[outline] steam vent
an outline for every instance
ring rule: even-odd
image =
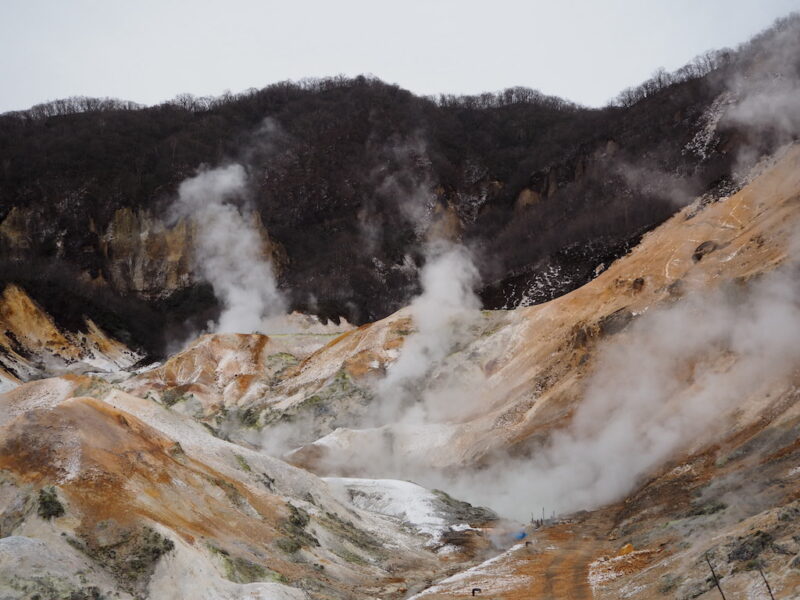
[[[494,15],[475,2],[390,4],[233,2],[226,9],[203,2],[187,6],[7,1],[1,10],[0,121],[0,600],[643,600],[800,599],[800,14],[800,2],[708,2],[709,18],[689,24],[673,2],[598,8],[605,3],[578,2],[580,15],[555,4],[510,2]],[[493,93],[431,95],[431,91],[494,89],[533,77],[576,101],[518,86]],[[241,89],[264,80],[280,82],[219,95],[172,94],[178,89]],[[663,64],[683,65],[621,91],[616,88]]]

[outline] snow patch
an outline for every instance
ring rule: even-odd
[[[546,268],[536,273],[533,278],[524,289],[518,291],[517,284],[510,284],[506,296],[506,302],[501,310],[509,310],[533,306],[553,296],[555,290],[572,285],[573,279],[565,273],[558,264],[549,264]],[[515,300],[518,295],[519,299]]]
[[[46,409],[54,407],[64,401],[72,392],[73,384],[63,378],[50,378],[31,382],[13,389],[0,399],[0,427],[18,416],[33,410]]]
[[[734,97],[728,92],[719,95],[709,107],[701,116],[698,121],[699,128],[695,135],[686,145],[683,150],[683,154],[690,152],[694,154],[702,160],[705,160],[711,153],[718,139],[717,132],[717,125],[728,107],[734,103]]]
[[[440,501],[434,493],[416,484],[406,481],[385,479],[336,478],[323,478],[332,488],[346,491],[353,505],[367,511],[397,518],[407,523],[419,532],[437,539],[449,528],[447,521],[443,516],[439,506]],[[464,528],[470,528],[467,524]]]
[[[19,386],[20,384],[10,379],[8,379],[0,375],[0,394],[5,393]]]
[[[515,568],[515,562],[512,555],[519,549],[524,548],[524,544],[518,544],[503,553],[476,566],[454,575],[410,598],[407,600],[415,600],[432,595],[450,593],[451,587],[456,586],[458,592],[462,593],[468,582],[473,581],[481,587],[483,595],[499,593],[523,586],[532,580],[531,576],[517,574]]]

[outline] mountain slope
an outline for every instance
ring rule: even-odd
[[[82,376],[27,384],[3,396],[2,448],[4,536],[5,561],[0,561],[0,584],[15,598],[22,592],[47,594],[50,587],[80,595],[122,593],[124,597],[280,598],[397,596],[398,591],[448,568],[447,560],[464,559],[476,551],[463,546],[441,559],[430,544],[430,534],[404,527],[398,519],[363,510],[336,495],[326,482],[262,454],[215,439],[202,427],[148,400],[133,397]],[[58,570],[64,560],[83,565],[77,576]],[[36,559],[26,558],[26,551],[43,540],[48,546]],[[494,517],[486,511],[471,511],[480,526]],[[446,532],[449,506],[442,505],[441,530]]]
[[[55,103],[0,117],[0,568],[0,596],[11,598],[279,598],[283,599],[452,598],[713,598],[715,575],[728,597],[763,597],[768,582],[777,598],[800,595],[800,345],[800,237],[800,45],[795,15],[733,52],[714,53],[672,75],[660,72],[607,109],[589,110],[521,88],[482,97],[427,99],[368,78],[277,85],[234,98],[192,99],[146,108],[111,103]]]
[[[601,268],[634,246],[640,237],[699,194],[726,195],[742,184],[738,177],[756,159],[786,141],[758,108],[758,94],[776,80],[795,85],[799,75],[787,41],[797,30],[797,18],[789,18],[738,50],[710,53],[673,74],[662,73],[621,97],[618,105],[589,110],[520,87],[478,97],[421,99],[394,86],[363,77],[274,86],[216,100],[185,97],[154,108],[72,101],[0,116],[0,280],[27,288],[56,286],[92,300],[102,293],[126,313],[149,309],[173,329],[200,312],[194,327],[212,317],[216,305],[193,261],[197,240],[191,225],[170,210],[181,183],[202,167],[240,163],[249,174],[245,207],[258,224],[292,309],[360,324],[381,318],[404,306],[418,290],[416,267],[422,262],[424,240],[432,230],[478,248],[483,285],[481,294],[487,308],[507,308],[549,300],[585,283]],[[149,352],[167,346],[162,326],[153,331],[136,329],[134,315],[124,318],[132,341]],[[55,318],[74,317],[75,307],[48,303]],[[85,282],[73,290],[64,279]],[[19,264],[42,265],[32,271]]]
[[[383,387],[403,353],[415,349],[425,331],[415,303],[384,320],[342,332],[206,336],[163,364],[145,371],[99,376],[70,375],[22,384],[0,397],[2,403],[0,584],[8,595],[120,593],[120,597],[247,597],[434,598],[471,597],[473,587],[498,598],[590,598],[713,597],[706,555],[730,594],[760,594],[760,566],[777,594],[792,596],[800,587],[797,565],[798,440],[796,266],[791,260],[800,212],[800,148],[792,145],[756,171],[742,191],[712,203],[699,200],[675,215],[590,283],[550,303],[509,311],[484,311],[455,318],[446,356],[412,382],[410,403],[393,402],[400,389]],[[490,512],[388,477],[413,480],[530,523],[497,522]],[[288,451],[285,458],[311,472],[266,455]]]

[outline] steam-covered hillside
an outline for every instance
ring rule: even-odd
[[[741,191],[711,204],[699,198],[644,237],[635,248],[589,283],[548,303],[509,311],[482,311],[472,290],[478,274],[465,248],[448,242],[429,247],[418,296],[396,314],[358,328],[325,326],[304,315],[281,316],[285,334],[206,334],[161,364],[132,368],[134,357],[95,326],[91,337],[64,331],[18,288],[8,288],[0,303],[3,348],[0,408],[0,593],[9,598],[117,598],[265,600],[468,598],[476,588],[496,599],[714,598],[717,593],[708,565],[732,597],[762,597],[766,579],[777,597],[795,597],[800,589],[800,508],[798,372],[800,368],[797,239],[800,216],[800,145],[787,146],[749,173],[751,180]],[[232,173],[207,171],[219,185]]]
[[[421,98],[381,81],[364,77],[280,84],[234,96],[211,99],[183,96],[163,105],[143,109],[127,103],[72,99],[0,116],[0,244],[3,281],[21,284],[60,319],[74,321],[85,304],[116,307],[105,325],[151,353],[165,348],[166,337],[179,337],[215,316],[221,299],[212,294],[197,266],[193,226],[172,209],[179,185],[202,165],[240,164],[246,173],[240,200],[260,231],[291,308],[361,323],[385,316],[405,304],[418,289],[417,270],[423,260],[425,240],[432,235],[460,240],[477,252],[483,302],[489,309],[541,302],[581,285],[629,248],[643,234],[699,194],[727,194],[741,184],[739,177],[760,155],[793,136],[796,112],[791,107],[787,129],[770,120],[776,108],[759,100],[767,89],[778,86],[771,98],[790,99],[797,83],[796,18],[790,18],[735,52],[709,53],[674,74],[659,73],[639,88],[623,92],[613,106],[590,110],[522,88],[478,97]],[[159,326],[142,331],[142,315]]]

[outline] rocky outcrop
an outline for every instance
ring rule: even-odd
[[[103,270],[114,289],[147,297],[166,296],[193,283],[193,225],[184,219],[168,228],[162,219],[157,219],[150,211],[135,211],[129,208],[116,210],[106,230],[99,233],[100,246],[105,265]]]
[[[85,319],[83,329],[79,331],[67,331],[59,328],[49,315],[18,286],[8,285],[0,297],[0,387],[8,389],[22,382],[62,373],[113,372],[128,368],[139,361],[142,357],[105,333],[90,319]]]
[[[85,280],[99,285],[107,285],[118,294],[128,294],[151,300],[167,297],[200,282],[195,272],[196,248],[196,225],[186,218],[171,223],[168,214],[159,214],[147,209],[140,210],[124,207],[114,211],[108,223],[101,229],[89,215],[83,225],[88,238],[84,251],[92,255],[92,264],[78,274]],[[0,249],[5,259],[23,261],[37,250],[45,233],[41,231],[40,216],[32,209],[13,207],[0,226]],[[279,248],[272,242],[257,213],[253,213],[254,226],[263,239],[264,255],[271,259],[277,270],[285,261]],[[68,260],[69,250],[65,245],[57,243],[53,259]]]

